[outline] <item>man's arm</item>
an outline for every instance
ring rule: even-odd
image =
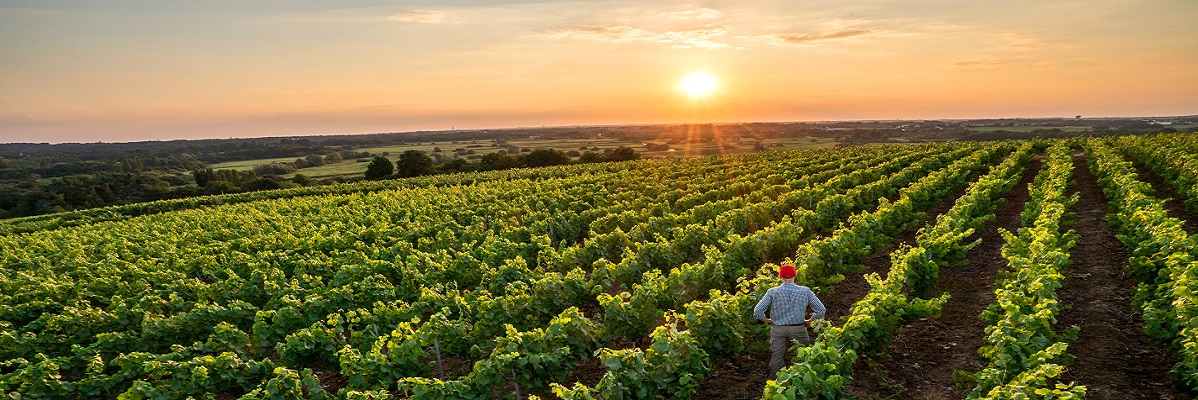
[[[812,318],[806,321],[810,321],[813,319],[822,319],[825,315],[826,311],[825,307],[822,303],[814,293],[808,290],[809,296],[808,302],[810,309],[811,307],[814,311]]]
[[[754,317],[759,320],[767,324],[772,324],[772,320],[765,317],[765,313],[766,309],[770,306],[772,301],[771,296],[772,291],[768,291],[757,304],[754,309]]]

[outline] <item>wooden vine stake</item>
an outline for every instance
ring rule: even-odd
[[[434,338],[434,349],[435,353],[441,380],[444,381],[445,379],[445,374],[441,354],[439,350],[439,340],[436,338]]]
[[[516,376],[515,369],[513,369],[512,372],[513,382],[515,390],[515,396],[516,400],[520,400],[521,398],[519,386],[518,382],[516,380]]]

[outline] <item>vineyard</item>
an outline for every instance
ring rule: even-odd
[[[0,221],[0,391],[12,398],[231,399],[417,399],[902,398],[1194,398],[1198,382],[1198,133],[1092,139],[908,144],[778,152],[722,158],[662,159],[447,175],[162,201]],[[767,375],[769,328],[752,318],[752,308],[777,279],[782,264],[797,266],[796,283],[810,287],[828,306],[828,321],[812,324],[812,345],[794,347],[777,377]]]

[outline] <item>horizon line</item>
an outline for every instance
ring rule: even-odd
[[[755,121],[737,121],[686,123],[638,123],[519,126],[472,128],[456,128],[432,130],[428,129],[401,131],[379,132],[339,133],[281,136],[242,136],[191,138],[157,139],[130,141],[107,141],[77,142],[73,141],[53,142],[0,142],[0,146],[5,145],[53,145],[76,144],[127,144],[153,142],[176,142],[222,140],[282,139],[305,138],[322,138],[344,136],[359,136],[416,133],[440,133],[514,130],[527,129],[592,128],[615,127],[675,126],[696,125],[709,125],[768,124],[809,124],[832,123],[874,122],[923,121],[990,121],[1013,120],[1090,120],[1113,119],[1145,119],[1160,118],[1165,119],[1198,118],[1198,114],[1187,114],[1185,115],[1125,116],[1109,116],[1087,117],[1082,116],[1066,117],[1010,117],[988,118],[906,118],[884,119],[799,120]]]

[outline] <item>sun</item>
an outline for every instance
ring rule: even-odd
[[[700,97],[708,95],[715,90],[717,83],[715,77],[708,73],[703,71],[698,71],[688,74],[682,81],[680,87],[682,91],[694,97]]]

